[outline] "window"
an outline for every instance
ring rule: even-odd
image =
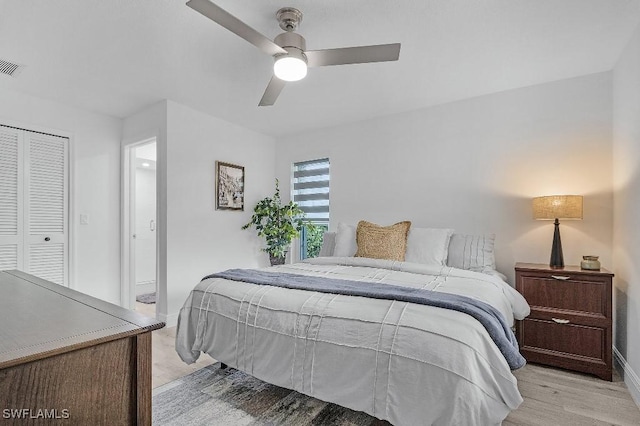
[[[330,167],[329,158],[294,163],[293,172],[293,200],[305,213],[312,226],[305,227],[302,231],[300,241],[300,258],[316,257],[321,249],[323,232],[329,229],[329,197]]]

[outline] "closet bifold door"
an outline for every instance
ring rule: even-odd
[[[23,191],[24,172],[23,167],[23,132],[9,127],[0,126],[0,270],[8,270],[15,269],[24,270],[23,253],[24,249],[23,230],[24,226]]]
[[[67,161],[68,139],[50,135],[25,131],[24,136],[25,165],[24,182],[25,192],[24,215],[25,225],[24,266],[26,271],[41,278],[63,285],[68,285],[68,222],[67,217],[68,207],[68,170]]]

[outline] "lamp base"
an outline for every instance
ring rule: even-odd
[[[550,264],[549,264],[551,268],[564,268],[564,263],[562,247],[560,235],[559,224],[559,220],[556,218],[554,223],[555,227],[554,232],[552,248],[550,260]]]

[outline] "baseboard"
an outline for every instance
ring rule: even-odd
[[[150,281],[146,281],[138,283],[136,283],[136,296],[143,294],[151,293],[156,291],[156,283],[155,279]]]
[[[622,369],[623,377],[624,381],[628,388],[632,397],[636,404],[640,407],[640,378],[622,355],[614,345],[613,352],[615,361],[619,364]]]
[[[170,327],[177,326],[178,316],[180,314],[176,313],[167,315],[160,313],[158,313],[157,316],[158,320],[165,322],[166,326],[166,327]]]

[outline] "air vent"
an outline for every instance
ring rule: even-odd
[[[14,77],[17,77],[23,69],[24,65],[17,64],[4,59],[0,59],[0,74],[3,74]]]

